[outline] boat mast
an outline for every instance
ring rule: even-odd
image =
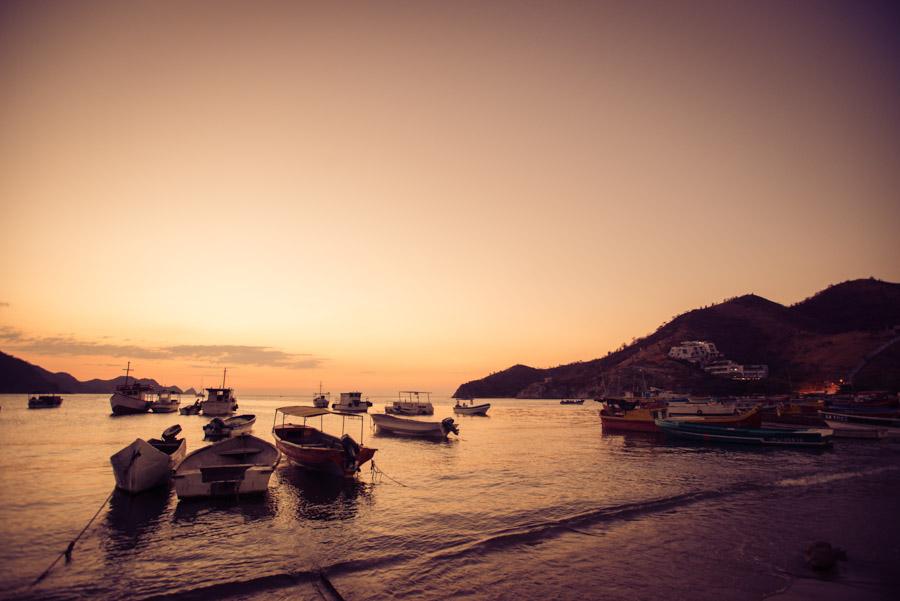
[[[222,387],[224,390],[225,386],[225,383],[227,371],[227,366],[223,371],[223,376]]]
[[[125,386],[127,386],[130,372],[130,362],[129,360],[127,366],[126,370],[122,370],[125,371],[126,371],[126,375]]]

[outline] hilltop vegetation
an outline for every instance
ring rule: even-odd
[[[834,285],[789,308],[751,293],[708,307],[689,311],[660,326],[656,331],[598,359],[543,369],[520,365],[459,386],[454,396],[483,397],[559,398],[568,396],[591,397],[606,394],[618,394],[644,384],[686,393],[715,394],[776,393],[808,389],[822,389],[827,384],[852,378],[856,388],[900,389],[900,344],[890,344],[900,336],[900,285],[867,278]],[[708,375],[697,366],[668,358],[668,349],[684,340],[706,340],[714,342],[725,357],[744,364],[768,364],[771,377],[760,381],[741,382]],[[885,346],[875,357],[869,355]]]

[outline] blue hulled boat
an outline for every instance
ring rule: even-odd
[[[704,441],[756,445],[798,446],[811,447],[822,447],[830,445],[834,430],[828,429],[807,429],[797,430],[754,428],[740,428],[694,423],[664,419],[658,419],[654,422],[664,432],[678,437]]]

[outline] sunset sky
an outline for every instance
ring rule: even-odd
[[[245,2],[2,2],[0,9],[0,349],[54,371],[65,370],[82,379],[116,376],[130,359],[138,375],[185,387],[212,383],[225,365],[238,392],[286,392],[357,389],[376,395],[407,387],[451,393],[458,384],[519,363],[542,367],[595,358],[688,309],[751,291],[784,304],[796,302],[834,282],[867,276],[900,282],[900,34],[896,15],[875,2],[693,2],[592,3],[448,2],[359,3]]]

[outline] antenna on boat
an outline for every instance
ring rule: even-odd
[[[127,366],[126,370],[122,370],[125,371],[126,371],[126,377],[125,384],[127,387],[130,371],[130,362],[129,360]]]
[[[222,387],[224,390],[225,386],[225,383],[227,371],[227,366],[223,371],[223,376]]]

